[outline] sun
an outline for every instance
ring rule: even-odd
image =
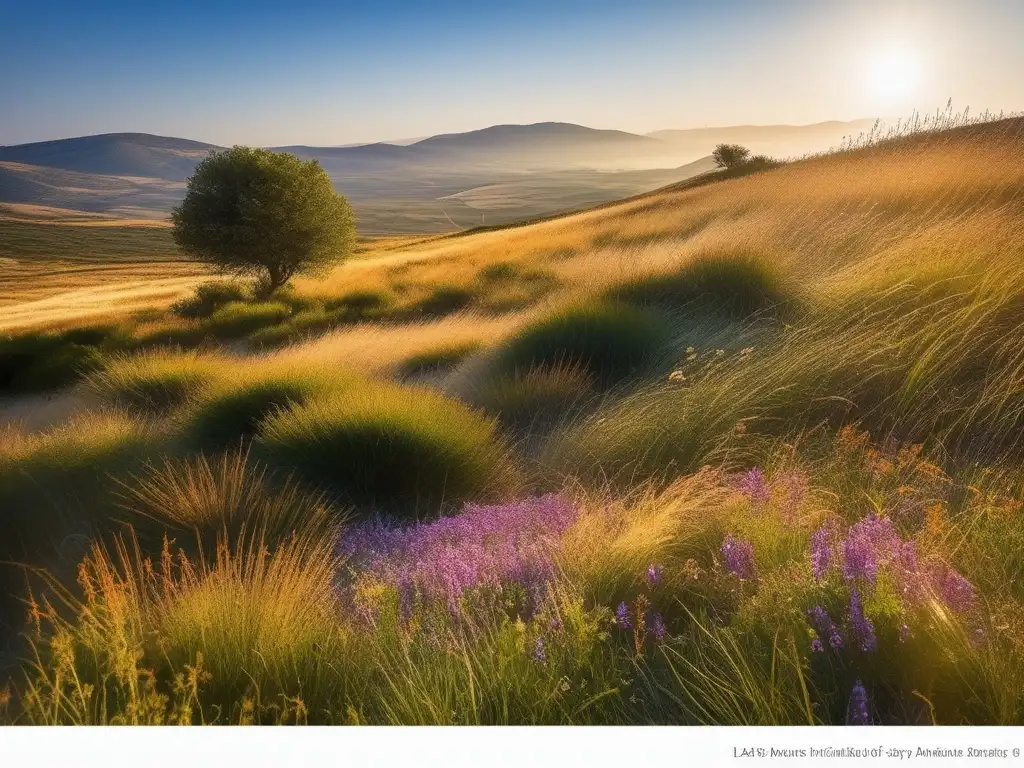
[[[877,50],[868,57],[866,70],[869,87],[876,98],[889,102],[904,101],[914,96],[921,79],[921,59],[917,52],[910,47],[901,46]]]

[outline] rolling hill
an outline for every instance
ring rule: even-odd
[[[319,161],[354,207],[360,231],[369,234],[446,232],[483,223],[505,223],[528,217],[567,211],[645,192],[707,170],[709,152],[720,140],[748,143],[755,151],[779,155],[799,154],[836,144],[845,135],[861,131],[861,123],[827,123],[811,126],[747,126],[659,132],[645,135],[553,122],[524,125],[498,125],[470,132],[439,135],[407,143],[378,143],[339,147],[287,146],[273,148]],[[137,218],[164,218],[183,194],[185,180],[205,154],[222,147],[191,140],[134,133],[117,133],[0,147],[0,203],[38,205]]]

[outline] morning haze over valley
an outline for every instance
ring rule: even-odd
[[[153,7],[106,1],[18,3],[0,23],[0,93],[0,736],[43,749],[20,726],[115,725],[1024,726],[1024,119],[1024,5],[1002,0],[537,2],[179,3]],[[478,761],[557,755],[535,731],[507,751],[465,729],[439,732]],[[603,766],[629,745],[651,760],[649,736],[604,750],[600,728],[548,730]],[[868,736],[781,730],[841,758]],[[423,731],[369,731],[391,755]],[[984,759],[1004,759],[1008,730],[985,730]],[[964,729],[925,731],[937,754],[966,737]],[[697,751],[712,728],[659,735]],[[119,743],[105,767],[139,756]],[[59,729],[113,740],[116,729]],[[728,756],[759,759],[757,740]],[[182,745],[213,731],[179,730]]]

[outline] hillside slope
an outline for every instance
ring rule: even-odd
[[[677,186],[614,205],[505,230],[377,243],[330,275],[261,301],[237,284],[199,292],[172,311],[136,313],[139,286],[128,281],[36,302],[56,321],[107,301],[102,323],[3,340],[0,427],[0,646],[38,650],[10,674],[11,705],[0,716],[21,723],[190,722],[416,724],[1020,724],[1024,711],[1024,120],[1004,120],[907,138],[689,187]],[[140,680],[146,691],[186,691],[187,703],[153,694],[138,708]],[[301,717],[277,703],[301,701]]]

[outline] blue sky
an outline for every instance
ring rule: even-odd
[[[952,97],[956,106],[1024,110],[1024,48],[1016,40],[1024,26],[1024,3],[1019,0],[865,0],[846,2],[823,0],[619,0],[562,0],[317,3],[263,1],[147,3],[0,0],[0,143],[7,144],[113,131],[141,131],[227,144],[329,144],[394,139],[473,129],[493,124],[557,120],[639,132],[710,125],[792,123],[904,114],[912,108],[932,109]]]

